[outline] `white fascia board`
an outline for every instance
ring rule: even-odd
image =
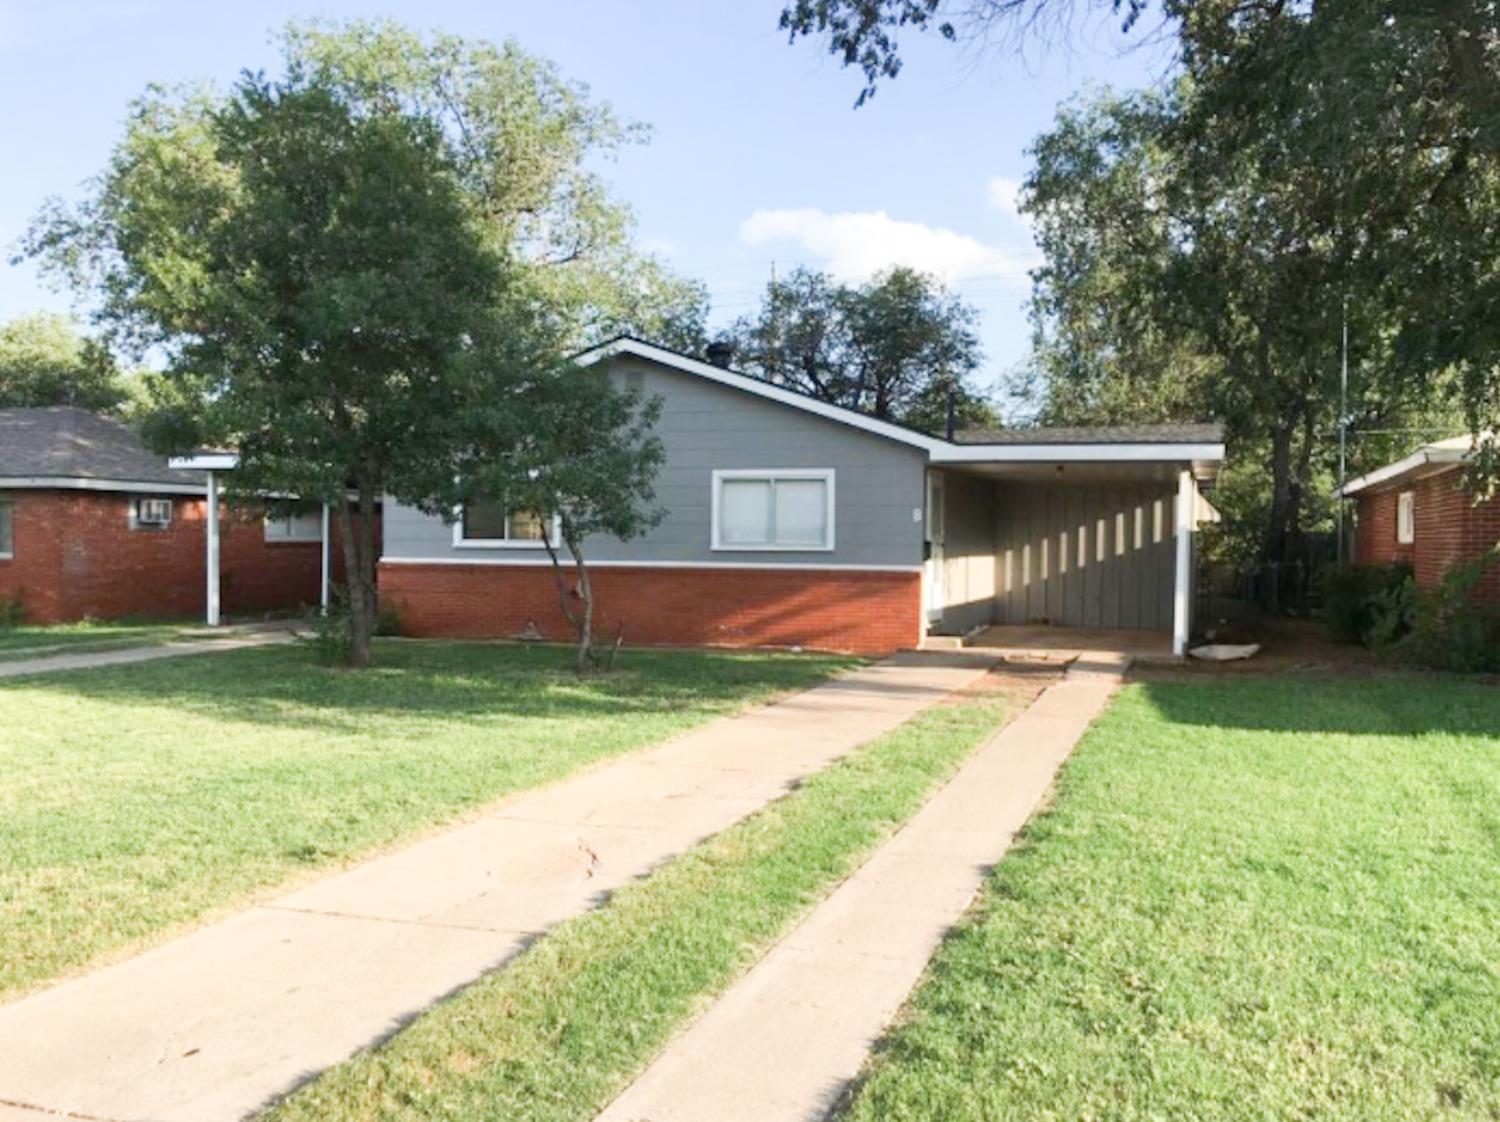
[[[222,452],[214,453],[200,453],[186,456],[170,457],[168,461],[168,467],[173,470],[224,471],[236,469],[239,463],[238,453]]]
[[[1346,482],[1341,491],[1336,491],[1335,496],[1350,497],[1358,493],[1402,477],[1430,464],[1449,465],[1463,463],[1473,454],[1467,450],[1436,447],[1428,447],[1420,450],[1401,460]]]
[[[187,483],[169,483],[75,477],[24,476],[20,477],[0,477],[0,489],[48,489],[200,496],[206,494],[206,487]]]
[[[995,444],[942,444],[931,453],[932,463],[1096,463],[1119,462],[1219,463],[1226,457],[1224,444],[1194,443],[1161,443],[1025,444],[1017,443]]]
[[[580,365],[592,365],[604,359],[624,354],[648,360],[817,415],[876,435],[931,452],[947,442],[832,404],[778,387],[741,373],[626,338],[612,341],[578,355],[574,361]]]

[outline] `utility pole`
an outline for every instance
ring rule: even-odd
[[[1339,411],[1339,442],[1336,557],[1339,563],[1344,562],[1345,540],[1344,520],[1346,501],[1343,492],[1346,475],[1346,463],[1348,416],[1347,396],[1348,390],[1348,346],[1349,342],[1348,311],[1349,296],[1345,293],[1342,303],[1341,377]]]

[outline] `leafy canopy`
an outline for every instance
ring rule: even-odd
[[[829,402],[931,431],[944,428],[950,392],[954,398],[959,421],[966,425],[993,425],[994,412],[970,383],[981,357],[975,326],[978,313],[961,299],[946,292],[935,279],[905,267],[896,267],[859,286],[840,283],[819,272],[800,269],[768,285],[758,312],[736,322],[730,332],[738,367],[763,379],[791,387]]]
[[[69,317],[37,311],[0,325],[0,408],[70,406],[101,412],[118,412],[132,401],[134,386],[123,377],[108,349],[96,340],[83,336]]]

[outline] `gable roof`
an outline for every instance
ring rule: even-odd
[[[105,489],[106,485],[144,485],[150,489],[191,493],[204,490],[204,477],[199,473],[170,469],[166,458],[148,450],[134,430],[121,421],[73,407],[0,409],[0,486],[66,486]]]
[[[1212,466],[1223,460],[1225,453],[1221,426],[1123,426],[1114,428],[974,430],[975,440],[966,439],[967,433],[952,441],[845,407],[761,379],[628,336],[621,336],[573,356],[578,365],[590,365],[621,355],[637,357],[807,412],[925,452],[932,463],[1060,461],[1075,462],[1185,461]],[[1045,439],[1047,434],[1073,434],[1073,439]]]
[[[1408,477],[1448,470],[1470,459],[1474,453],[1474,440],[1465,435],[1426,444],[1405,458],[1349,480],[1335,494],[1349,497],[1365,491],[1392,485]]]

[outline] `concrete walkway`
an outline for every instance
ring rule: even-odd
[[[291,641],[294,635],[286,625],[277,624],[263,627],[247,628],[241,631],[201,640],[168,643],[156,646],[132,647],[92,652],[62,653],[42,657],[0,661],[0,679],[60,671],[123,665],[203,653],[241,649]]]
[[[825,1118],[919,978],[943,936],[971,904],[988,868],[1000,859],[1046,793],[1059,767],[1119,683],[1123,660],[1079,661],[1017,718],[986,743],[918,813],[800,925],[675,1040],[650,1068],[602,1113],[598,1122],[808,1122]]]
[[[50,1111],[115,1122],[216,1122],[237,1119],[405,1023],[432,1002],[513,956],[538,932],[598,905],[612,890],[758,809],[797,781],[985,674],[994,660],[968,655],[912,654],[845,675],[786,700],[727,719],[543,790],[515,798],[483,817],[91,974],[0,1008],[0,1105],[40,1121]]]

